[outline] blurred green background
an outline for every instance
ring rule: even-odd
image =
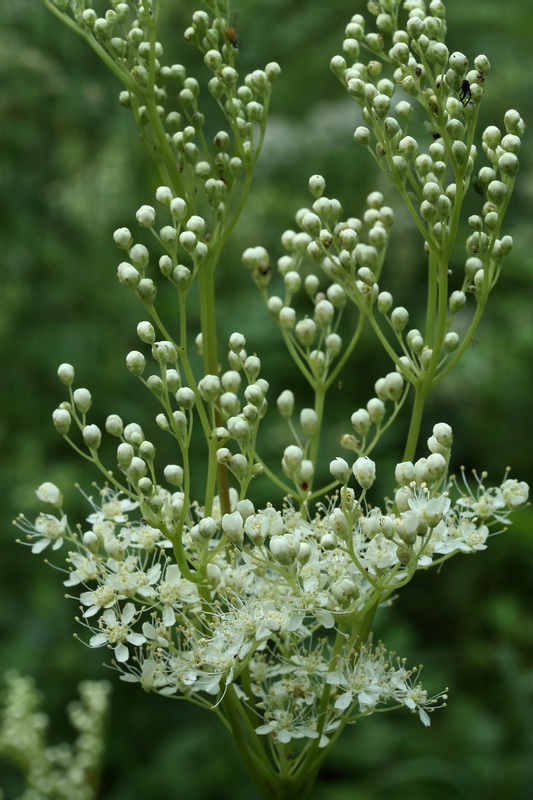
[[[9,667],[34,676],[45,693],[54,742],[70,736],[63,709],[80,679],[106,677],[101,651],[90,651],[73,640],[75,603],[65,600],[61,576],[16,543],[11,521],[22,509],[30,517],[39,511],[33,490],[46,479],[61,485],[74,512],[81,507],[73,482],[87,486],[96,476],[67,449],[51,425],[51,412],[64,396],[54,372],[63,360],[76,365],[77,383],[92,389],[96,422],[112,411],[152,426],[150,400],[139,410],[137,386],[123,365],[125,352],[138,345],[134,327],[141,316],[134,299],[117,284],[115,272],[119,256],[110,236],[116,227],[133,224],[136,207],[151,200],[157,181],[151,173],[128,112],[117,105],[118,84],[89,50],[34,0],[0,0],[0,275],[0,458],[1,462],[0,673]],[[421,574],[378,622],[378,633],[392,649],[425,666],[425,681],[431,692],[450,686],[449,708],[436,713],[429,731],[408,714],[377,715],[348,731],[328,761],[315,795],[322,800],[433,799],[522,800],[533,797],[533,717],[532,512],[519,514],[510,532],[492,540],[486,553],[454,559],[439,573]],[[364,151],[351,142],[359,111],[328,70],[329,59],[340,50],[345,25],[353,13],[365,13],[362,0],[330,0],[326,3],[297,0],[244,0],[237,5],[242,44],[240,59],[243,73],[277,59],[284,73],[275,87],[270,128],[249,207],[228,249],[218,284],[225,312],[220,325],[227,334],[237,327],[262,359],[273,398],[284,388],[293,388],[304,405],[304,389],[280,369],[278,333],[260,305],[239,258],[244,247],[263,243],[277,259],[280,232],[293,225],[294,210],[309,203],[307,177],[318,172],[326,176],[328,194],[339,197],[349,215],[359,215],[367,192],[378,188],[398,210],[397,200]],[[516,239],[483,324],[463,362],[438,391],[427,414],[427,433],[435,421],[446,420],[455,428],[455,463],[487,470],[496,484],[508,463],[517,477],[531,480],[533,429],[532,401],[533,141],[526,133],[517,190],[504,229]],[[256,796],[216,718],[115,681],[101,800],[210,800],[251,800]],[[531,124],[533,17],[529,0],[448,1],[449,46],[470,56],[485,52],[493,63],[482,112],[483,124],[499,124],[510,103]],[[343,375],[343,388],[331,400],[332,417],[346,421],[327,434],[331,453],[340,433],[349,430],[349,413],[366,402],[374,382],[388,368],[369,337],[363,357]],[[416,296],[421,266],[420,243],[403,214],[398,213],[386,282],[398,301]],[[197,4],[165,2],[166,52],[191,67],[200,60],[197,52],[182,45],[181,34]],[[0,784],[9,800],[19,795],[17,774],[0,763]],[[390,436],[376,455],[394,464],[400,440]],[[286,444],[282,426],[271,435],[273,450]],[[203,764],[197,775],[190,764]]]

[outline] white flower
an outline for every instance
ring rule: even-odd
[[[100,560],[95,558],[92,554],[83,555],[77,552],[70,552],[66,562],[73,566],[69,579],[63,582],[65,586],[74,586],[81,583],[85,584],[100,577],[101,568],[101,564]]]
[[[287,709],[276,709],[271,713],[271,717],[267,723],[256,728],[255,732],[261,735],[272,734],[276,740],[283,744],[289,743],[292,739],[305,738],[314,739],[318,738],[318,733],[304,720],[300,720],[299,715]]]
[[[431,527],[435,527],[446,515],[450,508],[451,502],[449,497],[444,494],[438,497],[429,498],[427,491],[419,491],[414,497],[408,499],[408,505],[412,512]],[[401,515],[408,518],[409,512],[405,512]]]
[[[374,575],[377,570],[381,570],[398,564],[397,550],[397,546],[393,541],[386,538],[381,534],[377,534],[369,543],[366,549],[363,560],[365,564],[368,564],[370,570]]]
[[[110,608],[117,601],[118,596],[112,588],[106,585],[103,585],[92,591],[83,592],[80,596],[80,600],[83,605],[90,606],[83,613],[86,618],[92,616],[102,609]]]
[[[514,509],[523,505],[527,502],[529,494],[529,485],[525,482],[519,482],[514,479],[507,479],[501,486],[503,497],[507,505],[510,509]]]
[[[104,611],[98,622],[101,632],[92,636],[89,643],[91,647],[98,647],[108,644],[113,646],[115,655],[117,661],[122,663],[127,661],[129,657],[129,651],[126,645],[126,641],[136,647],[141,645],[147,642],[145,636],[135,633],[129,629],[135,617],[135,607],[133,603],[127,603],[119,616],[111,607]]]
[[[63,543],[63,538],[67,528],[67,518],[65,515],[60,519],[48,514],[41,513],[37,518],[34,525],[35,534],[30,534],[31,538],[39,537],[32,545],[31,549],[33,553],[41,553],[47,546],[53,542],[52,549],[55,550],[59,549]]]
[[[114,493],[108,489],[101,491],[102,501],[100,507],[93,503],[94,511],[87,519],[91,524],[100,521],[110,521],[116,523],[122,523],[126,522],[128,518],[126,512],[138,508],[138,502],[129,499],[125,497],[121,498],[121,493]]]
[[[466,516],[474,517],[484,519],[491,517],[503,522],[507,522],[505,514],[499,513],[506,505],[502,490],[496,487],[491,487],[488,489],[480,492],[477,497],[469,496],[461,497],[457,502],[457,506],[461,509],[461,513]],[[485,489],[481,485],[480,490]]]

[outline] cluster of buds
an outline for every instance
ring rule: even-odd
[[[228,361],[230,368],[220,375],[220,391],[217,397],[217,406],[222,424],[212,432],[217,444],[216,458],[219,464],[224,464],[236,478],[242,490],[246,489],[251,479],[263,473],[263,468],[256,460],[256,444],[259,425],[267,410],[266,396],[270,385],[260,374],[262,361],[255,355],[248,355],[245,348],[247,339],[240,333],[234,332],[228,339]],[[230,439],[233,443],[233,448],[228,447]],[[246,385],[242,388],[244,374]]]
[[[185,199],[175,196],[169,187],[161,186],[156,191],[156,200],[167,209],[167,224],[156,227],[156,209],[150,205],[143,205],[136,211],[136,217],[140,227],[149,230],[165,251],[159,258],[158,264],[161,274],[177,288],[181,298],[185,300],[200,265],[205,262],[209,255],[210,236],[206,220],[197,214],[191,213]],[[118,247],[127,252],[129,260],[120,263],[117,270],[117,276],[122,285],[132,290],[144,305],[153,306],[157,292],[156,282],[146,274],[150,261],[150,252],[144,244],[135,241],[129,228],[124,227],[116,230],[113,235],[114,240]],[[226,185],[221,181],[212,181],[213,192],[207,190],[206,195],[213,200],[213,212],[217,208],[220,213],[225,213],[223,200],[227,191]]]
[[[263,139],[272,84],[280,74],[279,64],[273,62],[240,78],[235,66],[238,53],[236,33],[230,22],[228,4],[217,4],[211,15],[203,11],[195,11],[191,25],[185,32],[185,40],[199,49],[212,76],[207,87],[225,117],[229,129],[216,132],[210,147],[206,142],[204,134],[205,115],[201,106],[201,85],[181,63],[165,63],[163,45],[156,37],[157,16],[151,3],[113,0],[109,8],[99,16],[92,3],[81,0],[51,0],[57,11],[72,23],[72,16],[80,33],[112,69],[124,85],[119,98],[121,104],[131,108],[139,125],[143,127],[147,147],[161,150],[161,160],[176,189],[181,190],[192,208],[197,204],[199,191],[206,196],[209,205],[217,208],[218,222],[225,209],[218,206],[227,202],[239,177],[255,166]]]
[[[485,55],[477,55],[471,70],[467,56],[457,51],[450,54],[443,40],[446,29],[444,4],[438,0],[431,1],[428,15],[425,2],[405,3],[408,15],[404,30],[397,27],[399,0],[391,0],[376,9],[378,33],[365,33],[364,18],[356,14],[347,26],[343,49],[351,64],[342,55],[332,58],[331,68],[360,106],[365,124],[357,128],[354,135],[356,141],[370,149],[382,169],[404,194],[407,185],[416,194],[417,218],[430,248],[451,246],[456,235],[456,214],[469,181],[473,182],[485,200],[481,216],[471,217],[469,222],[476,232],[467,242],[468,255],[480,254],[487,277],[478,279],[473,285],[478,293],[491,287],[499,264],[513,243],[497,238],[518,166],[517,155],[525,125],[518,112],[510,109],[505,116],[505,136],[494,126],[489,126],[483,134],[483,146],[491,164],[474,175],[474,163],[477,156],[473,135],[490,63]],[[408,132],[414,113],[414,104],[402,98],[394,104],[394,96],[399,86],[424,110],[433,141],[426,149]],[[363,44],[376,58],[366,63],[358,60]],[[384,63],[394,66],[392,79],[381,77]]]
[[[268,308],[300,366],[311,382],[325,383],[334,361],[343,351],[343,340],[337,331],[347,299],[345,290],[338,282],[332,281],[324,292],[320,287],[320,281],[316,274],[310,273],[303,280],[300,271],[302,263],[312,239],[306,231],[296,232],[291,230],[283,233],[282,242],[287,254],[278,259],[277,266],[285,287],[284,296],[268,295],[267,288],[271,278],[271,270],[268,253],[263,247],[252,247],[244,251],[243,260],[260,289]],[[312,304],[312,313],[303,315],[298,319],[295,304],[302,289]]]

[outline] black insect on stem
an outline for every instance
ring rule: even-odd
[[[472,98],[470,84],[468,80],[464,79],[462,82],[461,87],[459,94],[459,98],[463,106],[466,106]]]

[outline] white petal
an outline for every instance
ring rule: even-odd
[[[135,646],[140,646],[146,642],[146,638],[142,635],[137,633],[130,633],[127,637],[128,642]]]
[[[129,652],[127,647],[123,643],[119,643],[115,648],[115,654],[117,661],[122,663],[127,661],[129,656]]]
[[[174,611],[171,606],[165,605],[162,616],[163,624],[167,627],[172,627],[175,623],[176,620]]]
[[[135,607],[133,603],[127,603],[123,609],[122,618],[122,622],[127,625],[131,622],[134,616],[135,612]]]
[[[337,699],[335,703],[335,708],[343,710],[349,707],[352,701],[352,692],[346,692],[341,695]]]
[[[50,539],[44,538],[39,540],[34,544],[33,544],[31,549],[32,553],[38,553],[42,552],[50,543]]]

